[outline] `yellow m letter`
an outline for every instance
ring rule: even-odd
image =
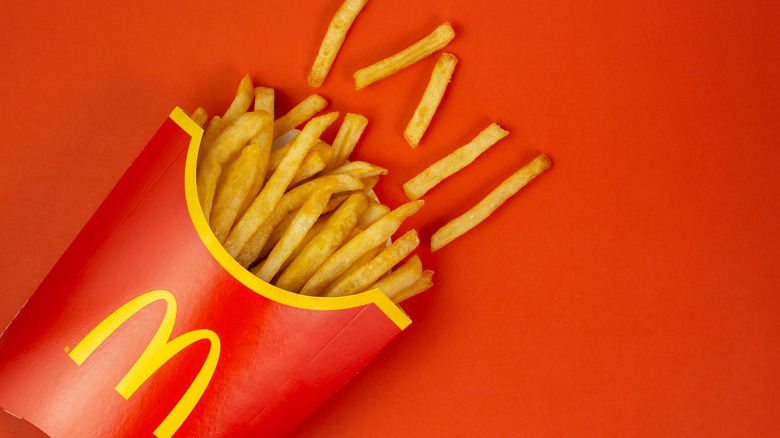
[[[175,433],[191,412],[203,394],[215,371],[220,353],[220,342],[218,336],[211,330],[197,330],[189,332],[169,341],[176,315],[176,303],[172,293],[160,290],[147,293],[134,299],[121,307],[96,326],[68,355],[80,366],[109,335],[128,319],[150,303],[163,299],[167,304],[165,316],[159,328],[151,342],[138,360],[115,388],[125,399],[129,398],[153,373],[180,351],[197,341],[206,339],[210,341],[210,349],[204,364],[189,388],[168,415],[154,431],[154,435],[160,438],[169,438]]]

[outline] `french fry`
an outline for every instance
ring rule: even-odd
[[[254,95],[254,88],[249,75],[246,75],[240,82],[236,95],[230,106],[222,117],[222,119],[227,124],[231,123],[248,110],[252,102]]]
[[[241,205],[238,210],[236,218],[241,216],[243,214],[259,193],[264,183],[266,174],[268,173],[268,165],[271,149],[271,143],[267,142],[263,142],[259,143],[256,143],[260,151],[260,156],[251,186]],[[259,134],[254,137],[252,141],[256,140],[260,136]]]
[[[342,273],[328,284],[325,290],[340,282],[351,275],[359,269],[366,265],[381,253],[388,246],[387,242],[384,242],[370,249],[364,254],[357,259]],[[351,234],[356,234],[360,230],[356,227]],[[319,293],[319,295],[323,295],[324,291]]]
[[[198,154],[197,165],[199,169],[201,165],[216,138],[222,131],[224,127],[220,116],[214,116],[205,128]]]
[[[392,296],[388,297],[395,303],[399,303],[428,289],[433,286],[432,278],[435,273],[431,270],[424,270],[420,278],[415,282]]]
[[[254,111],[261,110],[267,112],[273,116],[274,114],[275,92],[273,88],[261,86],[257,86],[254,90]]]
[[[331,159],[334,152],[333,147],[323,141],[318,139],[314,146],[307,156],[304,160],[304,163],[308,160],[314,160],[318,161],[321,159],[327,162]],[[295,138],[289,142],[289,143],[271,152],[269,163],[269,172],[273,172],[282,160],[289,150]],[[318,159],[313,156],[317,154],[321,155]],[[303,164],[302,167],[305,167],[309,164]]]
[[[322,215],[317,220],[300,243],[285,261],[280,268],[280,272],[277,276],[278,279],[289,266],[300,254],[303,250],[324,228],[327,221],[332,215],[328,210],[332,201],[341,198],[341,201],[344,201],[345,197],[332,197]],[[278,286],[277,280],[271,282]],[[333,207],[330,211],[335,210]]]
[[[455,35],[454,31],[449,23],[443,23],[430,34],[402,51],[367,67],[357,71],[353,76],[355,81],[356,89],[358,90],[398,72],[408,67],[442,49],[453,39]]]
[[[241,206],[248,195],[255,180],[256,174],[260,170],[260,163],[262,159],[262,150],[258,144],[250,144],[244,148],[234,162],[226,169],[224,179],[216,192],[210,220],[210,225],[215,235],[220,242],[224,241],[238,214]]]
[[[378,182],[379,180],[379,176],[371,176],[361,179],[361,181],[364,185],[364,193],[368,195],[371,194],[372,191],[375,186]]]
[[[273,231],[284,218],[292,211],[300,207],[310,195],[317,184],[317,179],[303,184],[285,193],[273,209],[256,229],[243,247],[234,258],[244,267],[250,266],[254,261],[258,259]],[[343,191],[359,190],[363,184],[353,176],[344,174],[321,178],[332,178],[337,180],[336,194]]]
[[[422,276],[422,263],[418,255],[412,255],[403,265],[381,278],[366,288],[366,290],[378,289],[388,297],[392,297],[413,284]]]
[[[274,248],[281,239],[287,229],[301,208],[298,207],[283,217],[273,228],[256,259],[261,262]],[[268,219],[265,223],[269,223]],[[261,225],[261,229],[265,228]]]
[[[279,241],[273,248],[256,275],[267,282],[271,281],[285,261],[304,238],[317,219],[321,215],[338,183],[332,179],[323,179],[313,193],[296,214]]]
[[[346,277],[330,285],[323,291],[323,295],[331,297],[343,296],[361,292],[387,272],[415,249],[419,243],[419,238],[416,230],[410,230],[381,251],[381,253]]]
[[[426,169],[403,185],[403,190],[409,199],[418,199],[443,180],[473,162],[476,158],[499,140],[508,135],[508,131],[502,129],[494,122],[481,132],[469,143],[459,148]]]
[[[315,60],[307,79],[310,86],[315,87],[320,87],[326,78],[349,29],[357,16],[365,5],[367,4],[368,0],[345,0],[339,8],[330,23],[326,34],[322,42]]]
[[[190,117],[199,127],[203,128],[208,120],[208,116],[206,111],[203,107],[198,107],[193,112]]]
[[[197,183],[199,199],[206,219],[210,221],[210,215],[217,184],[224,166],[261,128],[264,123],[270,123],[271,118],[268,113],[260,111],[243,114],[221,132],[215,139],[197,173]]]
[[[318,151],[312,150],[306,157],[301,165],[301,166],[290,184],[293,187],[302,181],[320,172],[326,166],[326,161]]]
[[[243,249],[252,236],[268,217],[296,174],[305,156],[314,145],[317,139],[328,126],[333,123],[338,116],[337,111],[310,120],[303,129],[283,161],[277,168],[265,186],[246,211],[236,223],[225,241],[225,249],[235,258]]]
[[[404,220],[419,210],[423,204],[423,200],[417,200],[402,205],[381,218],[342,246],[317,270],[301,289],[301,293],[305,295],[317,295],[333,280],[343,273],[353,262],[370,249],[386,241],[400,226]]]
[[[386,215],[391,211],[390,208],[374,199],[369,197],[368,202],[368,206],[359,219],[357,225],[359,228],[364,229]]]
[[[345,163],[355,147],[366,127],[368,122],[367,118],[359,114],[347,113],[333,142],[333,146],[335,152],[331,160],[324,170],[325,173],[329,172]]]
[[[524,166],[504,181],[476,205],[462,215],[452,220],[435,232],[431,239],[431,249],[435,252],[480,223],[531,180],[546,170],[551,166],[551,162],[547,156],[542,154]]]
[[[322,97],[316,94],[313,94],[309,96],[283,116],[274,121],[274,131],[273,136],[274,140],[310,119],[313,115],[322,110],[327,106],[328,102]]]
[[[362,161],[351,161],[327,173],[328,175],[343,174],[345,173],[350,174],[360,179],[387,174],[388,173],[387,169]]]
[[[368,206],[367,196],[358,193],[352,195],[330,216],[320,232],[307,244],[303,248],[282,273],[276,284],[280,288],[293,292],[297,292],[317,269],[332,255],[345,239],[357,222],[358,218]]]
[[[451,78],[458,60],[454,55],[447,53],[443,53],[439,58],[432,72],[431,77],[422,98],[405,130],[404,135],[407,141],[413,148],[417,146],[428,127],[443,97]]]

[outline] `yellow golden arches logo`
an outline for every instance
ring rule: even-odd
[[[157,290],[142,295],[125,304],[100,323],[73,348],[68,355],[80,366],[109,335],[132,316],[148,305],[159,300],[165,301],[167,305],[165,314],[159,329],[142,355],[115,388],[125,399],[129,398],[153,373],[174,356],[188,346],[199,340],[210,340],[209,353],[199,372],[186,392],[168,415],[154,431],[154,435],[160,438],[170,438],[174,434],[189,415],[203,394],[213,375],[217,365],[220,353],[220,342],[218,337],[213,331],[201,329],[186,333],[169,341],[176,315],[176,303],[173,295],[169,291]]]

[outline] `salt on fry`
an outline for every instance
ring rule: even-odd
[[[312,194],[295,215],[278,242],[273,248],[256,275],[269,283],[277,273],[286,259],[301,242],[323,211],[337,185],[337,181],[330,179],[324,179],[317,187]]]
[[[431,249],[435,252],[480,223],[512,196],[533,179],[551,166],[551,162],[547,156],[542,154],[524,166],[504,181],[476,205],[462,215],[452,220],[435,232],[431,239]]]
[[[277,286],[288,291],[297,292],[320,266],[332,255],[354,227],[363,211],[367,208],[368,203],[366,195],[358,193],[350,195],[328,219],[325,223],[322,230],[305,245],[301,251],[284,270],[277,281]]]
[[[274,140],[301,124],[310,119],[313,115],[322,110],[327,106],[328,102],[322,97],[316,94],[312,94],[306,98],[283,116],[274,121],[274,131],[273,136]]]
[[[402,290],[414,284],[422,275],[422,263],[418,255],[412,255],[403,265],[382,277],[378,280],[366,288],[366,290],[378,289],[384,294],[390,298],[397,294]]]
[[[409,199],[418,199],[443,180],[471,163],[480,155],[498,141],[508,135],[508,131],[493,123],[481,132],[469,143],[459,148],[426,169],[403,185],[403,190]]]
[[[326,78],[349,29],[357,16],[365,5],[367,4],[368,0],[345,0],[339,8],[330,23],[326,34],[322,42],[315,60],[307,79],[310,86],[315,87],[320,87]]]
[[[217,184],[224,166],[261,128],[264,123],[270,123],[271,119],[270,115],[262,110],[257,112],[244,113],[222,131],[215,139],[197,173],[197,183],[199,199],[206,219],[210,221],[210,215]]]
[[[381,218],[342,246],[317,270],[301,289],[301,293],[307,295],[317,295],[333,280],[340,275],[357,259],[370,249],[387,241],[400,226],[404,220],[419,210],[423,204],[423,200],[417,200],[402,205]]]
[[[305,156],[315,144],[317,139],[328,126],[333,123],[338,116],[337,111],[310,120],[303,129],[288,153],[270,178],[265,186],[246,211],[234,226],[225,242],[225,249],[235,258],[241,251],[256,231],[271,213],[279,200],[282,196],[297,172]]]
[[[419,244],[419,238],[416,230],[410,230],[381,251],[381,253],[346,277],[330,285],[323,291],[323,295],[331,297],[343,296],[361,292],[363,291],[413,251]]]
[[[240,82],[236,95],[233,101],[222,117],[226,124],[230,124],[242,114],[248,111],[254,96],[254,90],[252,82],[248,74]]]
[[[432,278],[435,272],[431,270],[424,270],[418,280],[411,285],[407,287],[390,297],[389,297],[393,302],[397,304],[428,289],[433,286]]]
[[[432,72],[431,77],[422,98],[404,132],[404,136],[408,142],[413,148],[417,146],[428,127],[443,97],[451,78],[458,60],[454,55],[447,53],[443,53],[439,58]]]
[[[355,147],[366,127],[368,122],[367,118],[359,114],[351,113],[347,113],[333,142],[333,147],[335,150],[333,157],[324,171],[329,172],[345,163]]]
[[[262,158],[262,150],[258,144],[250,144],[244,148],[232,164],[226,169],[223,181],[217,189],[210,219],[210,225],[218,241],[223,242],[239,213],[240,208],[250,191],[255,180],[256,174],[260,169],[260,162]]]
[[[436,28],[432,33],[400,52],[367,67],[355,72],[353,76],[355,81],[356,89],[358,90],[398,72],[408,67],[442,49],[454,38],[455,34],[450,24],[446,22]]]

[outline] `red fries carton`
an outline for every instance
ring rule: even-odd
[[[0,407],[40,428],[52,437],[264,437],[285,435],[369,362],[379,350],[410,323],[408,317],[378,290],[340,298],[307,297],[283,291],[256,278],[233,260],[217,241],[201,213],[196,190],[195,167],[202,130],[177,107],[140,154],[0,339]]]

